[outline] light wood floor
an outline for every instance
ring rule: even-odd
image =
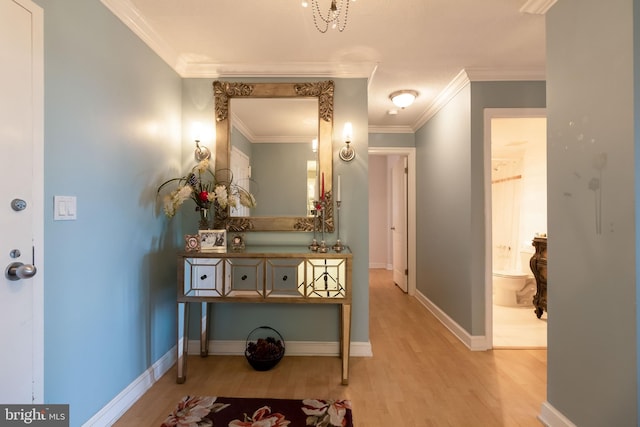
[[[350,385],[340,386],[340,362],[338,357],[306,357],[286,356],[272,371],[254,372],[242,356],[190,356],[186,384],[175,384],[175,367],[159,380],[114,426],[120,427],[159,426],[181,397],[188,395],[289,398],[342,398],[352,400],[355,427],[438,426],[482,427],[497,426],[542,426],[537,418],[542,402],[546,400],[546,350],[498,350],[473,353],[461,343],[416,300],[402,293],[391,281],[390,271],[370,270],[370,338],[374,356],[370,358],[351,357]]]

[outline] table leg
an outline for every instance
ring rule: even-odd
[[[189,307],[189,303],[177,303],[177,378],[176,382],[179,384],[185,383],[186,379],[187,359],[188,351],[188,329]]]
[[[342,385],[348,385],[349,379],[349,368],[350,346],[351,315],[351,304],[341,304],[341,347],[342,369]]]
[[[206,302],[201,302],[201,324],[200,347],[200,354],[202,358],[208,356],[209,338],[209,329],[208,325],[210,310],[210,304]]]

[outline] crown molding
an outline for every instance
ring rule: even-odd
[[[429,120],[461,90],[466,86],[472,82],[493,81],[542,81],[546,80],[545,70],[539,69],[505,69],[471,68],[467,68],[460,71],[445,88],[435,99],[427,109],[411,127],[415,132]]]
[[[421,115],[412,127],[414,132],[421,127],[465,87],[470,84],[470,79],[465,69],[464,69],[459,72],[429,106],[425,112]]]
[[[464,70],[467,74],[470,81],[542,81],[546,80],[546,74],[545,69],[503,69],[481,68],[467,68]]]
[[[416,131],[410,126],[400,126],[395,125],[391,126],[368,126],[368,134],[379,133],[393,134],[408,133],[413,133]]]
[[[558,0],[527,0],[527,2],[518,10],[523,13],[542,15],[546,14],[546,13]]]
[[[343,78],[368,78],[377,65],[369,62],[346,64],[328,62],[324,63],[291,62],[273,63],[227,63],[223,64],[207,63],[189,63],[182,61],[184,67],[177,71],[183,78],[210,78],[233,77],[313,77],[320,78],[324,77]]]
[[[102,4],[104,5],[146,44],[170,66],[177,72],[181,68],[185,67],[178,55],[142,16],[134,5],[128,0],[101,0]]]

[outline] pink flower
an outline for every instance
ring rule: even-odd
[[[214,405],[216,397],[187,396],[181,400],[177,407],[167,418],[163,423],[161,427],[171,427],[175,426],[180,427],[184,427],[196,425],[206,416],[210,413]]]
[[[302,409],[305,414],[316,418],[317,424],[321,421],[326,422],[322,425],[337,426],[347,426],[347,421],[345,418],[347,411],[351,409],[351,402],[348,400],[339,400],[335,401],[329,400],[322,400],[306,399],[302,401],[305,406]],[[327,420],[330,424],[326,424]]]
[[[267,406],[263,406],[255,411],[252,417],[248,417],[245,413],[245,421],[235,420],[229,423],[228,427],[284,427],[289,425],[291,421],[287,421],[283,415],[279,413],[271,414],[271,408]]]

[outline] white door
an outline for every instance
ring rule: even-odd
[[[232,147],[230,158],[230,168],[233,175],[233,182],[250,192],[250,162],[249,158],[246,154],[235,147]],[[250,208],[238,204],[236,208],[232,208],[231,213],[232,216],[243,217],[250,216]]]
[[[0,354],[0,402],[10,404],[43,403],[43,271],[34,271],[33,264],[40,270],[43,263],[43,171],[42,157],[43,143],[43,86],[42,10],[28,0],[0,0],[0,63],[4,65],[0,69],[0,152],[0,195],[0,267],[2,271],[0,282],[0,340],[2,347]]]
[[[392,187],[391,191],[392,207],[392,246],[393,268],[393,280],[405,293],[408,290],[407,285],[407,157],[400,157],[394,163],[392,167]]]

